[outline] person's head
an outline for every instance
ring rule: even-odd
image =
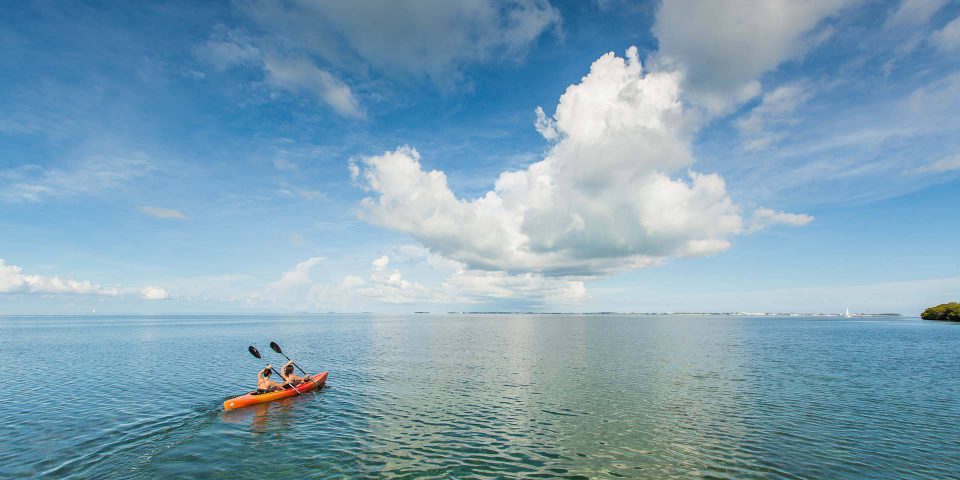
[[[292,374],[293,374],[294,369],[292,365],[286,365],[284,368],[283,372],[284,376],[288,376]]]
[[[264,377],[268,377],[272,374],[272,370],[270,367],[266,367],[261,371],[261,375]]]

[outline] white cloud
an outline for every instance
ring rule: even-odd
[[[468,64],[502,58],[518,58],[525,53],[529,45],[550,28],[560,24],[560,14],[545,0],[476,0],[464,2],[451,2],[440,0],[378,0],[361,2],[315,1],[296,0],[289,2],[250,1],[242,3],[241,10],[271,36],[281,39],[284,47],[305,52],[340,68],[365,74],[368,68],[401,75],[427,76],[439,84],[449,84],[461,77],[461,69]],[[228,51],[235,56],[239,53]]]
[[[51,294],[69,294],[115,296],[123,292],[118,288],[106,287],[87,281],[80,281],[60,278],[56,276],[48,277],[37,275],[25,275],[21,267],[7,264],[4,260],[0,258],[0,293]]]
[[[147,286],[141,290],[141,294],[142,298],[149,300],[165,300],[169,298],[169,295],[167,291],[161,287],[157,286]]]
[[[166,208],[156,207],[144,206],[139,208],[139,211],[149,216],[161,219],[171,219],[186,220],[187,216],[179,210]]]
[[[556,304],[571,304],[582,300],[587,296],[585,282],[545,276],[538,273],[525,273],[511,274],[499,271],[468,270],[464,264],[459,264],[458,270],[444,281],[444,288],[461,297],[471,298],[475,301],[483,301],[491,299],[525,299],[542,300]]]
[[[268,83],[295,93],[304,92],[311,94],[321,101],[326,103],[341,115],[352,118],[363,119],[365,115],[349,86],[328,72],[314,65],[312,61],[305,58],[287,58],[268,55],[264,60],[264,69],[267,75],[266,79]]]
[[[277,158],[272,161],[274,166],[277,170],[284,171],[294,171],[298,170],[298,165],[288,160],[281,158]]]
[[[222,71],[240,65],[252,66],[257,67],[262,65],[264,52],[254,44],[254,40],[242,30],[234,30],[222,25],[217,25],[205,43],[195,48],[196,54],[215,68]]]
[[[947,4],[949,0],[903,0],[895,12],[889,17],[885,23],[885,27],[889,28],[906,27],[914,27],[922,25],[929,21],[930,17]]]
[[[346,277],[341,285],[342,288],[348,289],[352,288],[352,293],[383,303],[437,303],[448,302],[453,299],[443,292],[426,286],[418,282],[414,282],[404,279],[399,269],[388,269],[389,257],[385,255],[373,260],[368,284],[357,277]]]
[[[912,170],[906,173],[912,174],[925,173],[940,173],[955,170],[960,170],[960,154],[938,160],[932,163]]]
[[[941,78],[930,82],[918,88],[907,97],[907,106],[922,118],[932,118],[941,123],[944,118],[935,114],[946,114],[947,118],[957,118],[954,114],[960,106],[960,70]]]
[[[134,156],[129,158],[113,158],[91,157],[60,168],[29,165],[0,170],[0,199],[9,202],[38,202],[50,199],[60,199],[86,195],[97,195],[126,184],[152,170],[152,166],[146,159]]]
[[[312,60],[303,55],[288,53],[278,53],[258,46],[255,39],[240,31],[232,30],[223,26],[217,26],[206,43],[196,49],[197,55],[219,70],[224,70],[235,67],[255,68],[261,70],[266,84],[295,94],[308,94],[323,102],[345,117],[361,119],[365,117],[358,100],[349,86],[329,72],[316,66]]]
[[[761,74],[775,68],[783,62],[795,58],[825,38],[829,31],[822,28],[823,22],[859,0],[732,0],[703,2],[695,0],[664,0],[657,11],[655,24],[653,30],[659,41],[659,61],[666,63],[676,62],[687,74],[686,85],[690,99],[714,113],[724,111],[731,105],[748,99],[760,91],[756,80]]]
[[[795,214],[777,211],[766,208],[758,208],[753,214],[749,226],[749,231],[754,232],[776,225],[783,225],[797,227],[806,225],[810,223],[814,220],[813,216],[805,214]]]
[[[953,20],[942,29],[931,34],[930,41],[934,45],[943,53],[960,53],[960,17]]]
[[[738,128],[743,139],[743,147],[748,150],[761,150],[767,148],[781,139],[784,134],[774,129],[795,124],[796,120],[792,115],[798,106],[807,101],[811,95],[810,88],[798,83],[781,86],[763,96],[762,102],[735,123]]]
[[[577,303],[587,297],[583,281],[549,277],[536,273],[512,273],[469,270],[465,264],[445,258],[419,246],[407,245],[394,249],[401,260],[411,266],[423,261],[435,274],[440,273],[444,279],[438,283],[426,284],[406,278],[398,268],[392,268],[390,257],[384,254],[372,260],[367,278],[356,275],[346,275],[339,283],[311,278],[310,271],[319,261],[315,258],[301,262],[292,270],[283,274],[282,279],[269,285],[261,292],[243,297],[249,305],[281,305],[285,308],[351,309],[366,308],[373,304],[388,305],[411,304],[473,304],[484,303],[494,299],[518,301],[526,305],[548,303],[552,305],[567,305]]]
[[[310,273],[312,269],[323,261],[325,257],[312,257],[297,264],[294,269],[283,273],[280,279],[272,283],[268,286],[268,290],[279,292],[286,292],[293,288],[300,287],[311,283]]]
[[[543,273],[553,276],[591,276],[654,265],[668,258],[716,253],[729,247],[728,238],[743,231],[738,207],[727,197],[723,178],[687,170],[693,160],[690,151],[690,133],[679,96],[681,77],[677,72],[643,73],[635,48],[630,48],[626,59],[608,53],[596,61],[579,84],[571,85],[560,99],[554,119],[558,139],[545,158],[525,170],[503,172],[497,180],[493,191],[475,200],[459,200],[449,188],[443,171],[423,171],[417,150],[407,147],[360,160],[362,184],[375,195],[363,201],[363,217],[372,223],[408,233],[436,253],[467,265],[471,269],[528,273]]]
[[[399,255],[408,260],[422,259],[433,269],[446,275],[442,288],[450,295],[459,299],[463,302],[481,302],[491,299],[518,299],[538,301],[546,301],[553,304],[568,304],[582,301],[586,296],[586,289],[583,281],[544,276],[538,273],[520,273],[514,274],[498,271],[469,270],[466,264],[452,260],[431,252],[424,247],[413,245],[403,245],[395,249]]]
[[[542,107],[538,106],[535,110],[536,117],[535,128],[544,138],[551,141],[557,139],[559,136],[556,126],[556,122],[551,118],[547,117]]]
[[[276,192],[281,196],[288,198],[299,198],[305,200],[321,200],[326,198],[326,193],[317,190],[296,188],[282,188]]]

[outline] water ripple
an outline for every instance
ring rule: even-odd
[[[936,479],[960,479],[960,463],[954,453],[960,442],[960,371],[945,367],[960,361],[960,327],[913,320],[885,322],[838,322],[799,318],[708,318],[619,316],[413,316],[172,317],[9,317],[0,319],[0,350],[15,371],[55,372],[58,388],[28,388],[27,395],[0,392],[0,424],[6,439],[0,451],[0,477],[111,478],[210,477],[337,478],[475,478]],[[327,387],[318,392],[230,412],[220,410],[221,401],[248,389],[261,363],[246,355],[246,344],[265,345],[274,338],[303,365],[331,371]]]

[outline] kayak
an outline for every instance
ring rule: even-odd
[[[252,392],[224,401],[224,409],[227,411],[252,405],[262,403],[273,401],[311,391],[323,386],[328,375],[326,371],[312,376],[313,381],[302,383],[295,387],[267,393],[259,394]]]

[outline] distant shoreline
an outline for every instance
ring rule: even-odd
[[[843,313],[822,313],[768,312],[614,312],[610,311],[592,312],[522,312],[478,311],[447,311],[447,315],[635,315],[658,316],[731,316],[754,317],[838,317],[842,318],[873,317],[903,317],[901,313],[852,313],[848,315]],[[429,314],[432,312],[413,312],[417,314]]]
[[[458,311],[436,312],[423,311],[407,312],[366,312],[267,312],[245,313],[103,313],[50,313],[34,314],[0,313],[0,318],[9,317],[116,317],[129,316],[152,317],[239,317],[317,315],[485,315],[596,315],[649,316],[720,316],[743,317],[817,317],[850,318],[900,317],[906,316],[899,313],[850,313],[849,316],[843,313],[807,313],[785,312],[619,312],[609,311],[587,312],[544,312],[526,311],[522,312],[506,311]]]

